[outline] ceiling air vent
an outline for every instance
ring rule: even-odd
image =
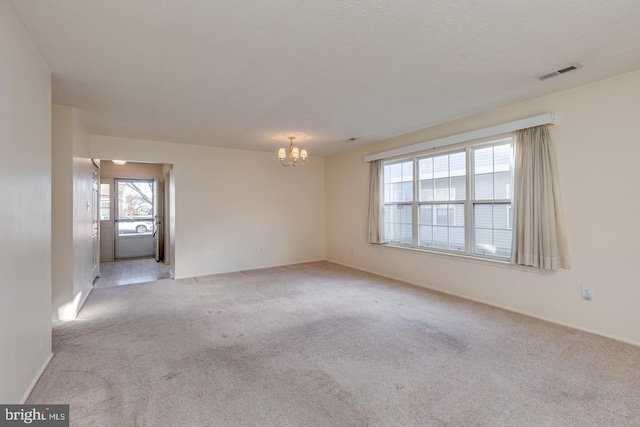
[[[578,70],[576,69],[582,68],[582,65],[576,63],[570,66],[541,76],[537,76],[536,78],[541,81],[547,80],[547,79],[561,75],[571,71]]]

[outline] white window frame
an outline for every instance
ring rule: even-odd
[[[475,258],[484,258],[510,262],[510,256],[499,256],[491,254],[475,252],[474,229],[474,206],[485,204],[495,205],[509,203],[509,214],[512,215],[513,194],[509,190],[509,199],[475,199],[475,163],[473,155],[475,150],[495,146],[509,144],[513,150],[514,141],[512,136],[493,137],[490,141],[470,143],[460,147],[420,153],[410,157],[396,158],[390,159],[384,162],[385,166],[390,164],[413,161],[413,200],[409,202],[392,202],[386,203],[383,196],[382,205],[407,205],[412,207],[412,241],[410,245],[391,242],[384,242],[385,245],[393,247],[409,248],[423,251],[450,254]],[[434,187],[434,201],[420,201],[420,183],[419,160],[421,159],[453,154],[465,151],[466,171],[466,198],[462,200],[436,200]],[[419,244],[419,209],[421,205],[445,205],[457,204],[464,205],[464,219],[465,245],[464,250],[457,251],[430,246],[426,247]],[[513,166],[510,170],[512,183],[513,177]],[[513,225],[513,217],[508,222]],[[384,186],[384,174],[383,172],[382,182]],[[509,189],[514,188],[511,183]]]

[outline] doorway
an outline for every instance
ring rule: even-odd
[[[170,272],[171,266],[170,258],[173,228],[169,227],[172,211],[165,206],[170,200],[169,191],[173,191],[164,180],[173,169],[173,165],[147,163],[127,162],[123,165],[102,159],[100,171],[100,278],[96,281],[95,286],[109,286],[136,283],[173,277]]]

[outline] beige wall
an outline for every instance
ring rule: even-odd
[[[93,233],[94,208],[99,208],[97,197],[93,191],[93,172],[94,166],[90,154],[90,135],[74,108],[73,123],[73,217],[73,255],[74,283],[73,287],[74,301],[74,319],[92,287],[95,276],[94,248]]]
[[[171,260],[176,278],[250,269],[324,259],[324,159],[311,157],[303,168],[281,168],[275,153],[268,153],[91,135],[92,156],[99,158],[120,158],[133,161],[173,164],[175,179],[175,256]]]
[[[52,321],[73,317],[68,308],[69,302],[73,300],[73,189],[73,142],[73,109],[68,107],[52,106],[52,158],[51,162],[52,184],[51,194],[52,202]]]
[[[47,65],[7,2],[0,0],[0,152],[0,199],[2,203],[0,216],[0,403],[23,403],[51,356],[51,163],[51,76]]]
[[[141,179],[154,179],[156,178],[163,181],[163,164],[150,164],[129,162],[124,165],[119,166],[110,161],[102,161],[100,174],[102,178],[118,178]]]
[[[355,150],[347,154],[326,159],[326,247],[328,259],[358,268],[575,327],[640,345],[640,311],[637,306],[640,296],[640,268],[637,245],[640,234],[635,226],[635,215],[640,209],[640,193],[638,189],[637,162],[640,157],[640,119],[640,71],[477,115],[391,139]],[[558,122],[550,129],[557,152],[573,269],[546,273],[487,262],[367,244],[368,165],[363,160],[365,155],[531,116],[548,112],[556,113]],[[580,285],[594,286],[595,301],[591,303],[580,300]]]
[[[93,213],[92,170],[93,166],[89,154],[89,135],[73,108],[54,105],[52,109],[52,275],[52,322],[74,319],[92,288],[94,263],[93,258],[92,220]]]

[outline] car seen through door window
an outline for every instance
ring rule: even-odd
[[[150,218],[137,218],[128,216],[124,216],[119,218],[118,225],[118,230],[121,235],[126,234],[150,234],[153,230],[153,220]]]

